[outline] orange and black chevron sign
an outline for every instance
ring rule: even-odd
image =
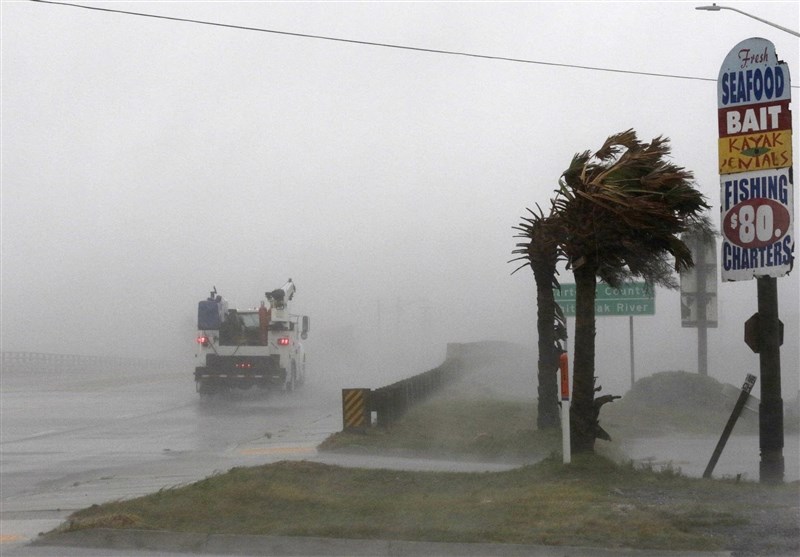
[[[370,422],[367,407],[367,401],[370,389],[342,389],[343,414],[344,430],[355,429],[360,429],[369,426]]]

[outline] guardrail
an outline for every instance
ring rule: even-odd
[[[360,431],[373,425],[388,427],[402,417],[411,406],[420,402],[461,376],[463,369],[459,349],[462,345],[448,343],[446,360],[438,367],[386,386],[376,389],[355,388],[351,389],[342,389],[343,431]],[[372,413],[376,413],[376,421],[372,424]]]
[[[176,369],[176,363],[162,360],[123,357],[65,354],[16,351],[2,351],[0,355],[0,369],[7,372],[49,372],[77,371],[89,369],[130,370],[130,369],[161,370]]]

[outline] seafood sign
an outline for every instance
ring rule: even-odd
[[[786,64],[778,60],[773,43],[763,38],[751,38],[738,43],[726,56],[718,76],[718,144],[720,180],[722,245],[721,251],[722,281],[750,280],[755,276],[782,277],[791,270],[794,257],[793,214],[791,92],[789,71]]]

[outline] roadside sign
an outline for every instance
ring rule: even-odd
[[[692,268],[680,271],[680,280],[681,326],[687,328],[694,328],[703,327],[714,328],[718,327],[717,290],[717,272],[716,243],[714,238],[704,238],[699,235],[692,235],[687,233],[681,237],[693,254],[694,264]]]
[[[570,392],[569,369],[569,359],[567,353],[565,352],[560,355],[559,360],[560,382],[561,401],[570,401]]]
[[[759,313],[755,313],[745,322],[744,333],[744,338],[745,342],[751,349],[754,353],[760,353],[760,317]],[[782,321],[778,320],[778,345],[782,347],[784,340],[784,325]]]
[[[345,431],[360,430],[370,426],[370,415],[368,401],[370,393],[370,389],[362,389],[342,389],[343,422]]]
[[[595,316],[622,316],[655,315],[655,292],[643,282],[636,282],[625,284],[618,288],[614,288],[601,282],[596,285]],[[554,289],[555,300],[559,305],[566,316],[576,316],[576,284],[561,284],[561,289]]]
[[[792,137],[790,104],[791,90],[789,70],[786,63],[778,60],[773,43],[763,38],[749,38],[736,45],[725,57],[718,76],[718,143],[721,203],[721,277],[723,281],[749,280],[756,276],[782,277],[791,270],[794,248],[793,228]]]

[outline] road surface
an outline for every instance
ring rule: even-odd
[[[202,401],[195,392],[191,369],[177,369],[172,372],[139,370],[123,374],[98,368],[79,371],[38,373],[14,368],[2,370],[0,464],[0,553],[4,554],[60,524],[72,511],[110,500],[132,497],[195,481],[236,466],[251,466],[289,459],[304,459],[348,465],[439,470],[501,470],[511,466],[407,459],[318,454],[315,447],[332,433],[342,428],[340,388],[316,385],[312,382],[297,393],[247,393]]]

